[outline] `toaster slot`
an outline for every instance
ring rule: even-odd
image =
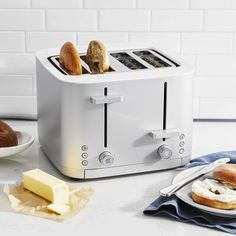
[[[80,57],[88,66],[88,61],[87,60],[86,55],[81,55]],[[109,70],[107,71],[111,72],[116,71],[110,66],[109,65]]]
[[[107,105],[109,104],[105,103],[104,106],[104,148],[107,148]],[[108,94],[108,90],[106,86],[104,89],[104,96],[107,96]]]
[[[82,64],[82,74],[89,74],[89,71],[87,70],[86,69]],[[58,56],[57,58],[55,58],[57,62],[58,62],[60,67],[65,71],[67,71],[60,65],[59,58]]]
[[[180,65],[176,62],[169,58],[163,54],[153,49],[150,50],[157,54],[161,56],[163,58],[167,60],[173,64],[174,66],[179,67]]]
[[[163,130],[166,130],[166,126],[167,114],[167,82],[165,82],[164,85],[164,92],[163,107]],[[163,141],[165,141],[165,138],[163,138]]]
[[[66,75],[68,74],[63,70],[65,69],[62,69],[59,63],[59,60],[57,60],[57,56],[51,56],[47,58],[52,65],[63,74]]]
[[[171,65],[166,62],[149,51],[145,50],[146,51],[134,51],[133,53],[152,66],[156,68],[166,67],[170,67]]]
[[[145,69],[147,69],[147,67],[142,64],[138,61],[128,54],[124,52],[120,52],[116,53],[111,53],[110,55],[115,58],[121,63],[127,67],[132,70]]]

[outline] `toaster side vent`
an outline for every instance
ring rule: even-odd
[[[167,112],[167,82],[165,82],[164,85],[164,92],[163,107],[163,130],[166,130],[166,126]],[[165,141],[165,138],[163,138],[163,141]]]
[[[127,53],[125,52],[119,52],[117,53],[111,53],[110,55],[116,59],[121,63],[127,67],[132,70],[145,69],[147,69],[147,67],[142,64]]]
[[[133,53],[152,66],[156,68],[166,67],[170,67],[171,65],[166,62],[159,57],[155,55],[149,51],[145,50],[147,51],[134,51]]]
[[[105,103],[104,106],[104,148],[107,148],[107,103]],[[104,96],[107,96],[108,94],[108,90],[106,86],[104,89]]]

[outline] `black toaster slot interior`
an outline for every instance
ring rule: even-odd
[[[180,65],[166,56],[159,52],[153,49],[150,50],[152,51],[166,59],[172,63],[177,67],[181,66]]]
[[[54,62],[53,58],[57,58],[56,59],[59,63],[59,58],[56,57],[58,56],[51,56],[47,58],[52,65],[56,68],[58,69],[56,70],[59,70],[62,74],[66,75],[66,71],[65,73],[64,68],[63,69],[58,65]]]
[[[80,56],[81,60],[83,60],[88,66],[88,62],[86,56],[87,55],[82,55]],[[110,66],[109,66],[109,71],[108,69],[109,72],[116,71]]]
[[[105,103],[104,106],[104,148],[107,148],[107,132],[108,134],[107,127],[107,123],[108,123],[107,121],[108,117],[107,119],[108,113],[108,109],[107,105],[109,104]],[[107,96],[108,94],[108,89],[106,86],[104,89],[104,96]]]
[[[127,67],[132,70],[142,69],[146,69],[147,67],[142,64],[128,54],[124,52],[119,52],[121,53],[111,53],[110,55],[117,59],[118,61]]]
[[[82,65],[82,74],[89,74],[89,70],[88,72]],[[59,57],[58,57],[56,58],[55,58],[59,63]],[[61,65],[60,66],[64,69]]]
[[[165,82],[164,85],[164,92],[163,107],[163,130],[166,130],[167,112],[167,82]],[[165,141],[165,138],[163,138],[163,141]]]
[[[160,58],[153,54],[149,51],[134,51],[133,53],[149,64],[156,68],[166,67],[170,67],[171,65],[164,61]]]

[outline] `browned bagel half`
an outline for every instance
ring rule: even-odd
[[[4,122],[0,120],[0,148],[2,147],[6,147],[15,146],[19,143],[18,142],[16,134],[9,125]]]
[[[214,177],[219,180],[225,183],[232,185],[236,187],[236,164],[224,164],[216,168],[213,172],[213,177]]]
[[[207,198],[201,196],[196,194],[197,193],[192,192],[191,195],[193,200],[197,203],[211,207],[221,209],[227,209],[227,210],[236,208],[236,202],[222,202],[215,200],[214,200]]]
[[[71,75],[81,75],[82,73],[82,67],[80,57],[78,52],[76,48],[73,43],[69,42],[66,42],[62,47],[60,51],[60,54],[59,61],[63,68]]]
[[[92,73],[103,73],[109,70],[109,61],[107,51],[105,45],[101,42],[94,40],[90,42],[87,51],[87,56],[86,56],[88,63],[90,69]]]

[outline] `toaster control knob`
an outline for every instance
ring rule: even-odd
[[[109,166],[113,164],[114,160],[114,159],[110,152],[108,151],[104,151],[104,152],[100,154],[99,159],[100,163],[104,165],[105,166]]]
[[[158,149],[157,151],[159,155],[161,158],[162,159],[167,159],[171,157],[172,156],[172,152],[171,148],[167,145],[163,144],[165,145],[161,145]]]

